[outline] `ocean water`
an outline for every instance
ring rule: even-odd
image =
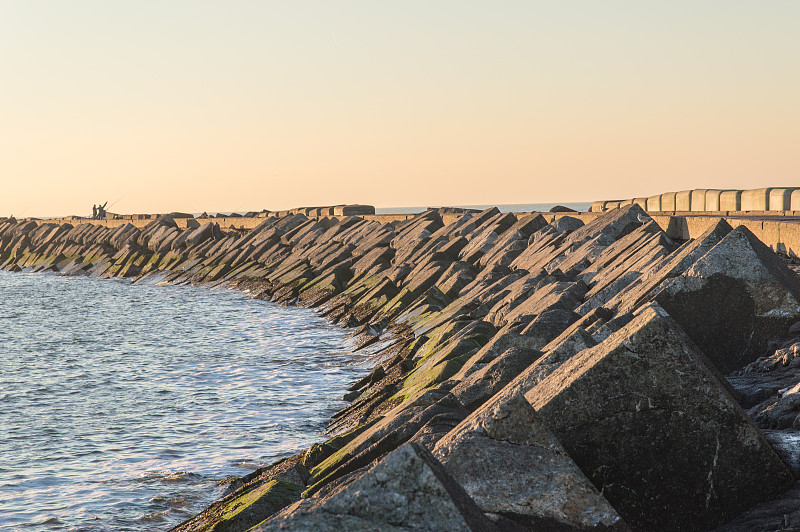
[[[564,203],[544,203],[522,204],[479,205],[453,205],[450,207],[456,207],[482,210],[496,206],[502,212],[547,212],[554,206],[559,205],[567,207],[579,212],[587,212],[591,206],[591,202],[568,202]],[[398,207],[376,208],[376,214],[417,214],[425,211],[428,207]],[[441,207],[438,204],[430,207]]]
[[[345,404],[338,400],[349,383],[366,373],[363,360],[348,349],[345,330],[332,326],[309,309],[281,307],[231,290],[131,284],[116,280],[0,272],[0,530],[137,530],[165,530],[193,515],[224,492],[218,481],[229,476],[241,476],[323,439],[321,433],[330,415]]]

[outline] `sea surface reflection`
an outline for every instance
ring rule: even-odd
[[[164,530],[191,516],[223,492],[216,482],[230,475],[240,476],[322,439],[320,433],[329,417],[344,404],[337,400],[348,384],[366,372],[361,359],[348,350],[345,330],[332,326],[308,309],[281,307],[235,291],[190,287],[135,285],[117,280],[0,272],[0,530]]]

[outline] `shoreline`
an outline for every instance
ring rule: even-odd
[[[635,205],[607,213],[513,214],[490,210],[479,213],[447,213],[434,210],[385,224],[365,216],[313,217],[299,214],[264,219],[247,232],[211,224],[180,230],[178,220],[165,216],[144,226],[21,222],[0,224],[0,263],[4,269],[155,279],[168,283],[226,284],[279,303],[318,307],[324,318],[357,331],[360,347],[383,345],[375,369],[349,389],[350,405],[335,415],[329,430],[337,436],[245,478],[235,491],[174,530],[204,530],[223,522],[233,530],[289,528],[310,523],[364,524],[385,522],[381,512],[363,510],[352,497],[369,492],[376,502],[396,493],[374,479],[389,478],[401,483],[406,494],[419,493],[421,478],[432,473],[443,490],[430,505],[457,526],[473,529],[525,529],[546,523],[580,529],[645,529],[662,520],[679,528],[705,529],[724,524],[759,502],[778,500],[795,479],[753,422],[741,411],[743,391],[732,389],[722,375],[755,363],[771,349],[769,342],[800,319],[800,280],[759,240],[757,230],[792,257],[796,224],[753,217],[743,219],[700,216],[649,216]],[[696,412],[683,421],[665,420],[637,404],[631,421],[598,417],[587,400],[602,402],[605,388],[628,364],[618,346],[650,353],[651,345],[631,340],[652,334],[668,346],[650,355],[701,381],[707,392],[681,408]],[[508,444],[523,462],[528,453],[551,453],[550,470],[529,464],[534,479],[557,470],[562,480],[533,494],[521,485],[499,498],[491,476],[508,483]],[[758,305],[760,312],[732,307],[725,319],[759,332],[735,361],[724,353],[745,341],[734,333],[719,346],[708,340],[724,325],[686,308],[713,309],[731,292]],[[699,440],[690,442],[698,457],[677,470],[661,469],[641,444],[652,429],[678,450],[689,443],[657,430],[658,421],[680,432],[694,426]],[[652,365],[645,373],[658,375],[656,386],[625,370],[623,403],[641,394],[674,403],[685,392],[671,375]],[[626,435],[635,471],[655,470],[648,486],[640,485],[627,468],[581,450],[588,437],[597,448],[615,449],[614,430]],[[738,472],[719,471],[713,477],[718,487],[697,497],[670,490],[668,479],[677,476],[705,483],[712,457]],[[753,279],[730,265],[737,256],[751,257],[761,273]],[[669,518],[643,500],[668,500]],[[592,419],[607,428],[589,436],[581,426]],[[481,467],[458,467],[478,458],[491,477],[480,477]],[[577,404],[567,423],[558,418],[565,407]],[[744,470],[751,477],[747,489],[735,480]],[[702,442],[717,433],[717,453]],[[499,422],[507,418],[527,421],[521,426]],[[586,379],[595,372],[605,376],[602,383]],[[693,239],[682,246],[674,238],[684,235]],[[743,445],[755,446],[744,460]],[[614,485],[626,485],[625,494],[615,492]],[[698,513],[698,500],[705,499],[706,509]],[[277,518],[261,522],[287,506]]]

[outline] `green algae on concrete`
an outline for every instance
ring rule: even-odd
[[[173,529],[188,532],[245,532],[257,525],[265,519],[300,499],[302,489],[299,485],[289,482],[278,480],[271,480],[248,490],[244,488],[214,503],[199,515]]]

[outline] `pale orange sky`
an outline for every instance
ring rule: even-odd
[[[800,185],[800,6],[796,0],[635,2],[631,1],[504,1],[309,2],[229,1],[0,0],[0,215],[43,216],[89,213],[93,203],[109,200],[115,212],[275,210],[304,205],[367,203],[380,207],[405,206],[561,202],[641,196],[690,188],[747,188]]]

